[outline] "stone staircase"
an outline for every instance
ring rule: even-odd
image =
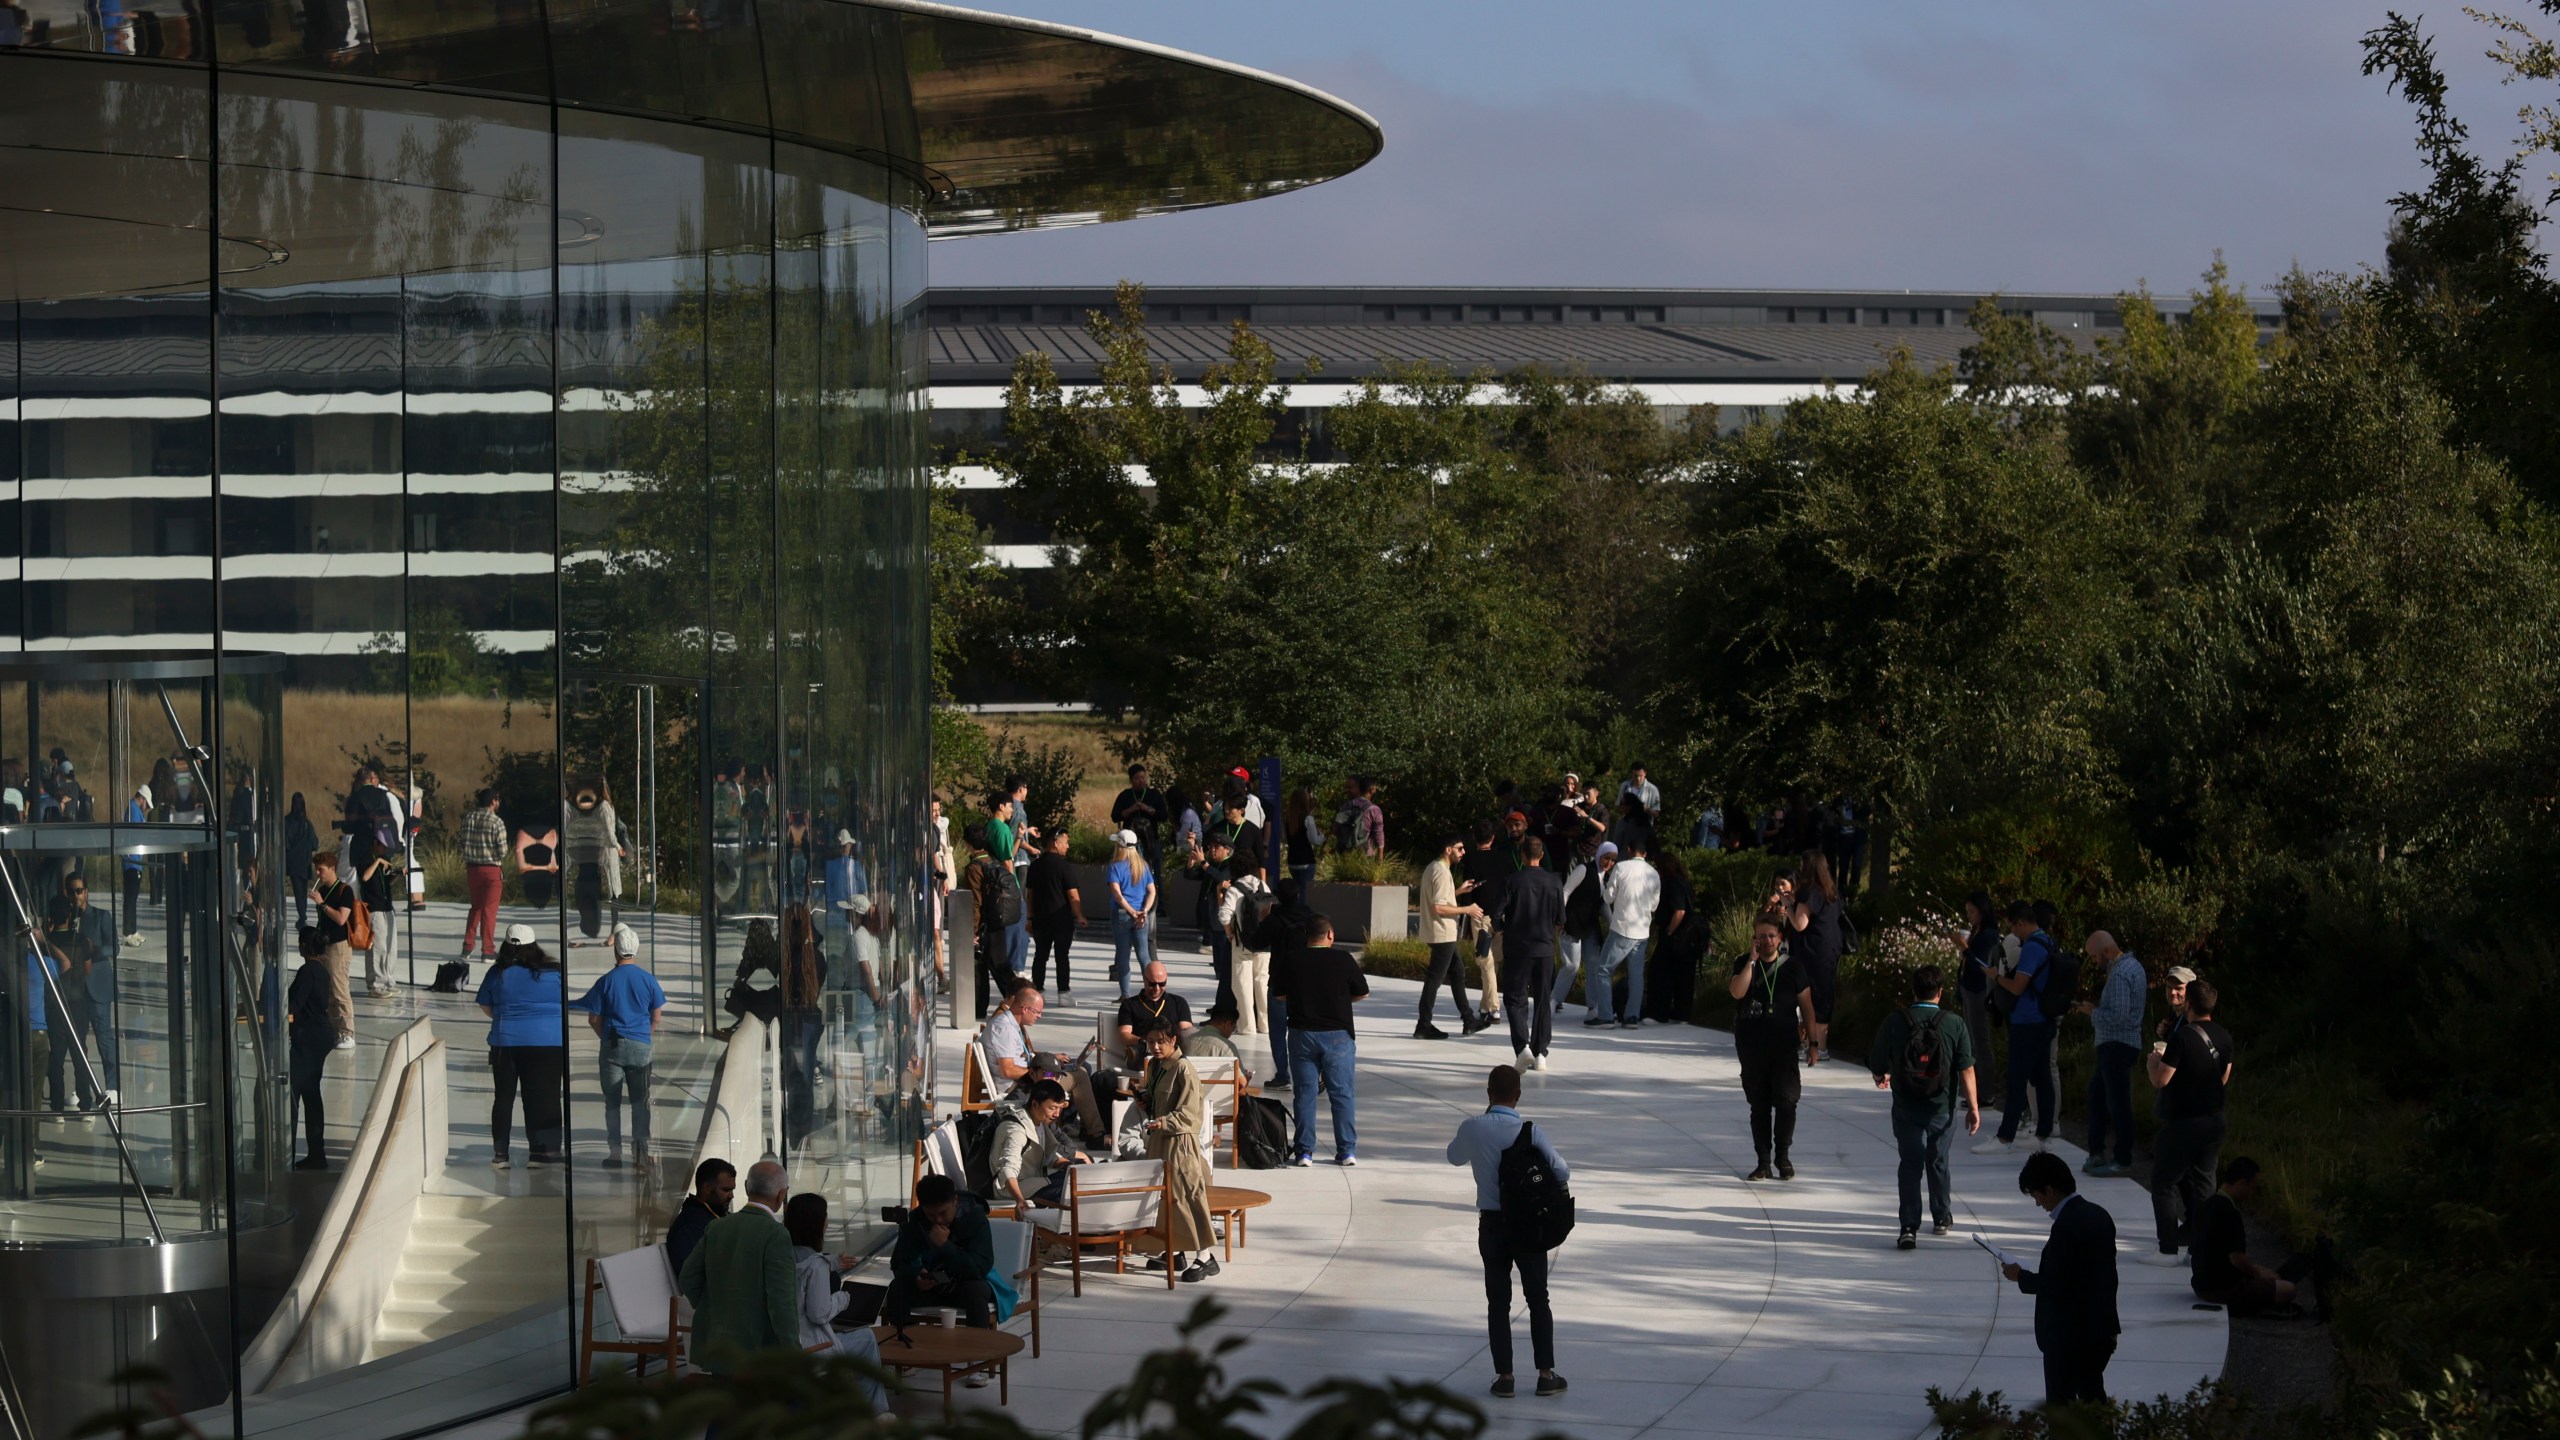
[[[535,1306],[557,1304],[566,1284],[562,1255],[567,1233],[566,1200],[560,1196],[422,1195],[391,1291],[378,1318],[364,1358],[367,1363]]]

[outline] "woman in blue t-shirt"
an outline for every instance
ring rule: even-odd
[[[1123,1000],[1133,994],[1131,960],[1136,955],[1136,974],[1142,976],[1153,958],[1150,928],[1156,903],[1156,880],[1139,849],[1133,832],[1123,830],[1114,834],[1115,852],[1106,872],[1112,894],[1115,953],[1111,976]]]
[[[565,1164],[563,1113],[566,1064],[565,987],[561,967],[537,944],[532,926],[517,923],[509,927],[494,966],[477,991],[476,1002],[492,1020],[488,1040],[495,1095],[492,1113],[493,1167],[509,1169],[512,1113],[521,1085],[530,1163],[536,1165]]]

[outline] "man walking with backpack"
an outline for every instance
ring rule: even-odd
[[[1490,1347],[1497,1374],[1490,1394],[1507,1400],[1515,1395],[1513,1348],[1510,1320],[1512,1270],[1517,1269],[1530,1314],[1533,1357],[1539,1373],[1534,1393],[1542,1397],[1564,1394],[1568,1384],[1555,1368],[1554,1329],[1547,1284],[1551,1229],[1548,1216],[1521,1212],[1543,1210],[1541,1191],[1563,1191],[1570,1171],[1547,1138],[1517,1112],[1522,1089],[1520,1072],[1511,1065],[1497,1065],[1488,1074],[1486,1111],[1462,1122],[1447,1149],[1448,1163],[1472,1167],[1479,1215],[1478,1246],[1484,1268]]]
[[[1892,1091],[1891,1122],[1900,1154],[1898,1250],[1915,1249],[1921,1213],[1921,1179],[1926,1173],[1933,1234],[1945,1237],[1953,1231],[1950,1152],[1956,1101],[1961,1095],[1968,1134],[1979,1131],[1980,1115],[1970,1034],[1960,1018],[1951,1023],[1941,1005],[1944,978],[1936,965],[1922,965],[1911,974],[1912,1005],[1887,1017],[1879,1027],[1869,1061],[1877,1088]]]

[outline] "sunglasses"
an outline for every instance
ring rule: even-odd
[[[1144,988],[1151,989],[1165,988],[1168,982],[1156,981],[1148,981],[1144,983]]]

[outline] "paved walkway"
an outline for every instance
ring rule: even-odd
[[[1472,1040],[1412,1041],[1417,985],[1381,979],[1361,1013],[1359,1167],[1216,1173],[1276,1197],[1250,1221],[1250,1244],[1216,1280],[1167,1293],[1159,1276],[1088,1276],[1082,1299],[1048,1288],[1044,1357],[1014,1365],[1012,1413],[1040,1431],[1063,1432],[1207,1291],[1232,1307],[1225,1327],[1250,1339],[1231,1367],[1294,1387],[1331,1375],[1437,1380],[1494,1408],[1496,1435],[1563,1430],[1583,1440],[1660,1436],[1911,1437],[1928,1428],[1925,1388],[2003,1390],[2023,1402],[2043,1395],[2028,1298],[2003,1281],[1968,1233],[2029,1254],[2042,1242],[2044,1215],[2015,1189],[2016,1158],[1957,1157],[1958,1235],[1895,1252],[1894,1156],[1884,1098],[1861,1067],[1824,1067],[1808,1074],[1791,1183],[1745,1184],[1753,1155],[1728,1039],[1690,1027],[1589,1032],[1568,1009],[1550,1073],[1531,1076],[1523,1110],[1550,1132],[1572,1167],[1581,1225],[1558,1255],[1553,1290],[1566,1397],[1492,1401],[1471,1186],[1443,1155],[1454,1125],[1482,1107],[1485,1069],[1508,1058],[1499,1028]],[[2119,1396],[2182,1392],[2223,1364],[2224,1317],[2190,1309],[2186,1271],[2133,1263],[2149,1232],[2148,1196],[2129,1181],[2085,1182],[2118,1219],[2124,1336],[2108,1379]],[[1043,1021],[1040,1042],[1070,1052],[1090,1033],[1101,985]],[[1211,989],[1204,958],[1168,953],[1178,985],[1203,1010]],[[960,1034],[945,1031],[939,1053],[954,1095]],[[1515,1303],[1515,1339],[1524,1376],[1529,1368],[1526,1312]]]

